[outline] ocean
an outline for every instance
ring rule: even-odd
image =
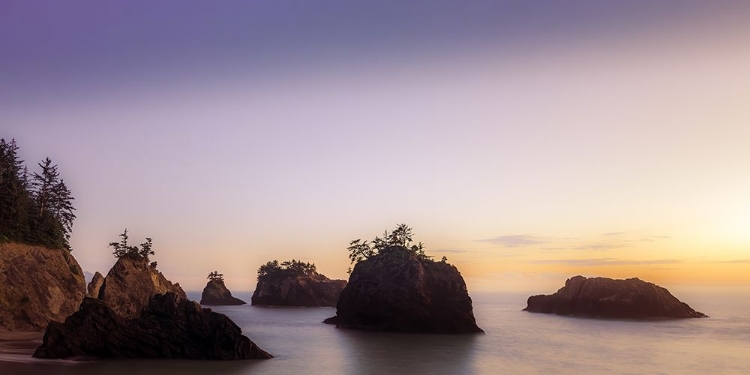
[[[637,321],[576,318],[523,312],[527,295],[472,293],[477,324],[487,333],[476,335],[421,335],[362,332],[339,329],[320,322],[336,313],[334,308],[284,308],[244,306],[213,307],[233,319],[250,339],[276,357],[269,360],[217,362],[211,361],[157,360],[107,360],[86,362],[37,360],[29,357],[38,341],[0,342],[0,374],[107,374],[238,374],[582,374],[750,374],[750,297],[746,292],[702,292],[673,294],[710,317],[705,319]],[[249,301],[251,294],[235,293],[238,298]],[[201,293],[187,293],[192,299],[199,299]]]

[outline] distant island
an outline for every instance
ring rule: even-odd
[[[202,297],[200,303],[202,305],[244,305],[246,302],[232,296],[230,291],[225,285],[223,275],[217,271],[213,271],[208,274],[208,282],[202,293]]]
[[[412,240],[412,229],[402,223],[391,233],[385,232],[383,237],[375,237],[372,247],[367,241],[359,239],[351,241],[349,247],[350,259],[354,265],[347,285],[342,292],[338,302],[336,315],[324,322],[342,328],[377,331],[440,333],[479,333],[484,332],[476,325],[472,304],[463,278],[455,266],[450,265],[444,256],[440,261],[435,261],[425,254],[423,243],[409,246]]]
[[[700,318],[708,316],[694,310],[688,305],[678,300],[666,289],[652,283],[633,278],[623,280],[599,277],[591,278],[576,276],[566,280],[565,286],[552,295],[538,295],[529,297],[525,311],[563,315],[586,316],[591,317],[641,319],[650,318]]]
[[[332,307],[336,305],[340,294],[346,284],[346,280],[333,280],[318,272],[314,263],[304,262],[294,259],[286,261],[280,263],[276,260],[270,261],[263,265],[258,270],[257,283],[256,288],[251,298],[251,305],[282,306],[321,307]]]

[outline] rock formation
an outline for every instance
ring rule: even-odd
[[[95,357],[104,358],[170,358],[227,360],[248,359],[263,359],[272,357],[243,335],[240,328],[225,316],[202,308],[196,303],[180,297],[173,293],[155,295],[137,318],[124,318],[99,299],[89,298],[84,300],[79,311],[67,318],[64,323],[51,322],[45,333],[42,345],[34,352],[34,357],[43,358]]]
[[[116,312],[125,317],[138,317],[141,311],[148,303],[152,296],[169,292],[174,293],[179,297],[187,299],[186,295],[179,283],[173,284],[164,277],[162,273],[151,267],[145,258],[125,256],[118,259],[114,266],[109,271],[98,293],[98,299],[103,301]]]
[[[465,282],[456,267],[444,262],[437,262],[421,257],[402,246],[392,246],[382,250],[378,254],[357,263],[352,271],[348,284],[341,293],[337,306],[337,315],[324,321],[338,327],[367,330],[409,332],[442,333],[478,333],[483,332],[476,324],[472,307],[472,301],[468,294]]]
[[[69,251],[14,243],[1,243],[0,251],[0,331],[7,330],[31,331],[44,329],[50,321],[61,321],[77,310],[84,297],[85,287],[83,273],[79,265]]]
[[[321,274],[293,276],[292,275],[264,280],[259,280],[251,299],[252,305],[287,306],[326,307],[332,307],[336,305],[340,294],[346,285],[346,281],[330,279]]]
[[[87,287],[86,297],[98,298],[99,293],[102,286],[104,282],[104,278],[97,270],[93,276]]]
[[[202,305],[243,305],[247,303],[232,296],[230,291],[226,287],[222,279],[211,279],[207,284],[202,293],[202,297],[200,303]]]
[[[634,278],[622,280],[615,280],[607,278],[588,278],[581,276],[576,276],[566,281],[565,286],[552,295],[538,295],[529,297],[525,311],[547,313],[552,313],[560,315],[574,315],[609,318],[654,318],[658,317],[673,318],[695,318],[706,317],[706,315],[695,311],[691,307],[675,298],[668,290],[657,285]]]

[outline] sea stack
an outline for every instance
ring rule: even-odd
[[[131,318],[139,316],[141,311],[149,302],[152,297],[157,294],[162,294],[170,292],[176,294],[179,298],[188,299],[179,283],[174,284],[165,278],[155,267],[151,266],[146,258],[135,256],[123,256],[117,260],[114,266],[110,269],[101,286],[97,297],[122,316]]]
[[[434,261],[403,246],[389,246],[378,253],[358,262],[353,269],[348,283],[342,292],[338,302],[336,316],[324,321],[342,328],[381,331],[439,333],[479,333],[483,332],[477,325],[473,314],[472,301],[468,293],[465,282],[457,268],[444,261]]]
[[[563,315],[569,315],[604,318],[644,319],[651,318],[700,318],[708,316],[694,310],[688,305],[678,300],[666,289],[652,283],[633,278],[623,280],[598,277],[588,278],[581,276],[575,276],[566,281],[565,286],[552,295],[538,295],[529,297],[525,311]]]
[[[207,284],[202,293],[202,297],[200,303],[202,305],[243,305],[247,303],[232,296],[231,293],[225,285],[223,278],[218,273],[215,278],[211,278],[211,273],[209,276],[210,279]]]
[[[180,297],[174,293],[155,295],[136,318],[127,318],[117,313],[102,300],[91,298],[85,298],[79,311],[67,318],[64,323],[52,322],[46,330],[42,345],[34,352],[34,357],[41,358],[95,357],[102,358],[158,358],[228,360],[273,358],[241,333],[241,329],[225,316],[200,307],[197,303]]]
[[[251,298],[251,305],[279,306],[320,307],[335,307],[340,294],[346,285],[346,280],[329,279],[324,275],[317,272],[314,264],[293,260],[280,264],[276,261],[269,262],[260,268],[256,288]]]

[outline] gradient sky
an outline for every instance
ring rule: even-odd
[[[0,137],[17,139],[29,164],[51,156],[76,197],[77,216],[72,237],[73,253],[86,271],[106,272],[115,260],[107,246],[127,226],[135,243],[152,236],[160,270],[189,290],[201,290],[209,271],[220,270],[233,290],[253,290],[256,267],[269,260],[295,258],[315,262],[328,277],[346,278],[348,240],[372,237],[402,222],[410,224],[431,255],[448,257],[462,271],[470,290],[554,291],[570,275],[638,277],[666,285],[750,285],[750,3],[741,1],[347,1],[4,1],[0,2]]]

